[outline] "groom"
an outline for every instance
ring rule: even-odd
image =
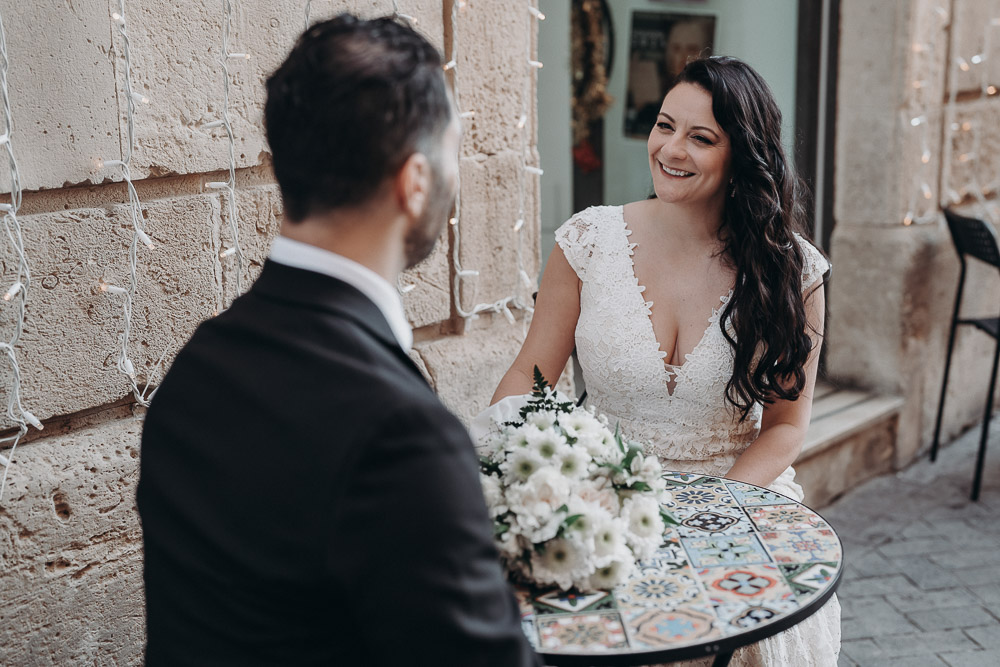
[[[538,660],[522,635],[518,607],[499,569],[471,442],[459,421],[443,407],[407,355],[413,339],[394,286],[398,273],[428,256],[452,207],[456,191],[460,129],[444,81],[440,56],[422,36],[390,19],[363,20],[345,14],[309,28],[267,84],[266,127],[284,205],[284,221],[258,281],[223,314],[202,324],[180,353],[157,392],[145,422],[137,499],[144,532],[148,665],[535,665]]]

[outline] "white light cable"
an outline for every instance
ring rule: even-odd
[[[10,178],[10,203],[2,204],[4,231],[13,255],[17,259],[14,280],[4,293],[2,304],[12,303],[16,309],[13,331],[0,344],[0,348],[9,363],[12,377],[8,389],[6,417],[18,426],[15,435],[0,439],[0,449],[10,450],[0,456],[0,463],[3,467],[3,473],[0,479],[0,501],[2,499],[7,477],[18,443],[28,430],[28,424],[41,430],[42,424],[21,404],[21,374],[16,352],[16,346],[22,333],[25,319],[25,308],[31,283],[31,279],[20,226],[17,215],[22,199],[19,171],[13,149],[15,130],[12,117],[7,75],[9,63],[3,17],[0,11],[0,96],[4,125],[2,148],[6,152]]]

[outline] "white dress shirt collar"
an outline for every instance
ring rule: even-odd
[[[375,304],[385,318],[400,346],[404,351],[409,352],[412,346],[412,330],[406,318],[398,292],[395,287],[375,272],[359,263],[327,250],[282,236],[277,236],[273,242],[269,256],[269,260],[291,267],[320,273],[344,281],[359,290]]]

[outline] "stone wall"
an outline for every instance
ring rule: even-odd
[[[76,0],[66,3],[12,3],[2,8],[9,52],[14,151],[18,157],[24,198],[19,217],[32,276],[25,326],[17,352],[22,372],[22,403],[47,426],[24,437],[14,456],[0,510],[0,664],[140,663],[143,637],[141,538],[133,503],[143,409],[134,402],[129,381],[116,369],[123,319],[121,299],[100,291],[99,284],[128,285],[132,228],[120,169],[97,169],[97,158],[121,159],[126,135],[123,49],[111,17],[119,0]],[[468,320],[458,313],[514,295],[529,303],[532,288],[519,279],[517,246],[529,282],[536,278],[539,254],[537,177],[523,180],[524,225],[518,237],[514,223],[522,214],[522,156],[537,165],[534,136],[535,83],[526,62],[536,40],[525,0],[477,0],[457,9],[457,0],[398,0],[399,7],[458,66],[449,74],[461,110],[476,113],[465,120],[459,229],[449,226],[432,257],[404,276],[404,305],[415,330],[415,356],[450,407],[466,419],[484,406],[523,338],[523,311],[513,308],[516,324],[493,312]],[[142,208],[143,226],[156,245],[138,248],[137,288],[129,341],[139,387],[155,384],[196,325],[219,310],[237,294],[232,260],[219,254],[230,243],[228,195],[205,186],[228,176],[229,153],[224,131],[202,128],[221,114],[224,90],[221,66],[223,4],[217,0],[178,0],[171,2],[126,4],[133,86],[150,101],[137,107],[131,173]],[[235,140],[237,221],[245,262],[244,289],[258,272],[281,218],[281,202],[271,174],[262,125],[263,79],[281,60],[304,25],[306,0],[235,0],[229,52],[251,53],[251,59],[230,61],[230,114]],[[368,16],[392,13],[393,0],[312,0],[313,21],[346,10]],[[0,306],[0,330],[5,340],[14,325],[14,308]],[[6,287],[16,266],[10,254],[0,254],[0,280]],[[479,272],[464,279],[456,304],[452,285],[458,267]],[[0,364],[0,395],[6,403],[12,377]],[[522,152],[522,109],[527,108],[527,150]]]
[[[938,201],[970,215],[998,221],[997,194],[1000,96],[981,89],[983,69],[989,82],[1000,86],[1000,26],[993,27],[991,52],[984,52],[984,32],[1000,14],[1000,3],[990,0],[841,0],[840,47],[836,125],[835,221],[831,253],[835,268],[829,296],[830,310],[827,367],[835,379],[905,396],[906,402],[899,423],[896,465],[903,465],[928,448],[932,439],[959,265]],[[965,326],[958,332],[941,439],[946,442],[982,417],[992,357],[992,338]],[[1000,305],[996,271],[972,266],[963,306],[964,314],[995,315]]]

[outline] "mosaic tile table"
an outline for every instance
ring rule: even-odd
[[[840,581],[842,546],[833,528],[814,511],[786,497],[756,486],[715,477],[669,472],[665,474],[674,500],[666,507],[680,523],[668,528],[665,543],[651,560],[641,562],[631,579],[611,591],[568,593],[557,590],[517,589],[524,632],[549,665],[642,665],[716,655],[715,666],[727,665],[733,650],[782,631],[810,616],[832,595]]]

